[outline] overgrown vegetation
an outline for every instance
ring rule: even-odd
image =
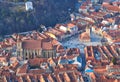
[[[10,3],[1,2],[0,5],[0,35],[4,35],[20,32],[28,31],[38,29],[41,24],[45,25],[46,26],[53,26],[57,23],[61,23],[66,21],[70,19],[69,16],[70,12],[73,12],[75,8],[74,9],[75,5],[75,2],[76,4],[77,0],[35,0],[31,1],[33,2],[34,10],[32,11],[28,11],[30,12],[25,11],[25,5],[18,4],[17,3],[21,2],[25,2],[28,0],[5,0],[3,1],[14,2],[16,3],[16,6],[14,3],[14,5]],[[67,10],[72,9],[69,11]]]
[[[117,63],[117,60],[114,56],[112,59],[113,60],[111,60],[114,65],[118,64]]]

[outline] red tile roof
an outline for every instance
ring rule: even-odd
[[[33,66],[38,65],[38,67],[41,63],[46,62],[47,62],[47,58],[36,58],[32,59],[28,59],[30,60],[28,62],[30,66]]]
[[[22,42],[22,48],[25,49],[41,49],[41,40],[26,40]]]
[[[109,4],[103,4],[102,6],[106,8],[110,11],[115,12],[120,12],[120,8],[118,6],[114,6]]]
[[[52,50],[53,48],[52,42],[48,39],[49,40],[43,41],[42,42],[42,46],[41,46],[43,50]]]
[[[42,69],[32,69],[27,71],[29,72],[27,73],[34,74],[41,74],[46,73],[46,70]]]
[[[22,41],[22,48],[25,49],[30,49],[37,50],[35,49],[39,50],[41,49],[48,50],[52,50],[54,47],[52,43],[52,39],[48,38],[41,40],[26,40]]]
[[[81,6],[80,9],[87,9],[86,6]]]
[[[28,66],[29,65],[25,64],[23,66],[17,69],[17,74],[20,74],[27,73],[28,67]]]

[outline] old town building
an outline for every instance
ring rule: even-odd
[[[39,57],[46,58],[52,57],[56,57],[56,51],[50,39],[48,37],[47,39],[39,40],[29,40],[19,41],[17,44],[17,55],[18,57],[22,57],[23,59],[27,59]]]

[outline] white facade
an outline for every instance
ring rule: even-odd
[[[26,2],[25,5],[27,11],[32,10],[33,10],[33,3],[31,2]]]
[[[71,21],[75,20],[75,18],[74,14],[71,14],[70,17],[71,17]]]
[[[64,26],[60,26],[59,29],[65,32],[67,32],[67,27]]]

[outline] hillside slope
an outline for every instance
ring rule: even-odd
[[[2,2],[0,2],[0,35],[4,35],[9,34],[20,32],[28,31],[38,29],[40,25],[41,24],[42,24],[46,26],[53,26],[57,23],[61,23],[66,21],[70,19],[69,17],[69,12],[74,11],[75,7],[75,2],[76,4],[77,0],[30,0],[33,2],[34,10],[32,11],[28,11],[30,12],[25,11],[25,8],[24,1],[28,1],[26,0],[5,0]],[[68,13],[68,10],[71,10],[69,11]]]

